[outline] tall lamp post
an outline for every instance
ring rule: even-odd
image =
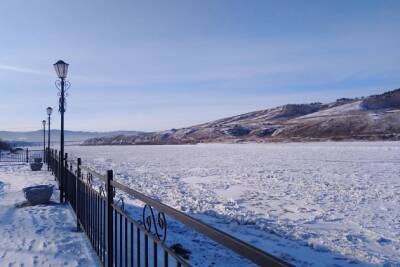
[[[48,142],[47,155],[46,159],[48,168],[48,172],[50,169],[49,162],[50,148],[51,132],[51,121],[52,107],[47,107],[46,112],[47,110],[48,120]]]
[[[61,155],[60,164],[60,179],[61,183],[60,190],[60,202],[63,202],[64,196],[64,158],[64,124],[65,102],[65,96],[66,90],[70,87],[70,83],[64,79],[67,77],[68,67],[70,65],[61,60],[59,60],[53,65],[59,80],[56,81],[56,87],[60,90],[59,93],[60,98],[59,101],[59,111],[61,115],[61,124],[60,147],[60,151]]]
[[[46,142],[45,138],[46,128],[46,120],[44,120],[42,121],[43,129],[43,161],[45,161],[45,146]]]

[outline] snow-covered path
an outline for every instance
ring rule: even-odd
[[[49,205],[40,205],[31,207],[15,208],[15,204],[24,200],[22,188],[37,184],[55,184],[53,176],[46,171],[35,172],[29,171],[29,165],[25,164],[17,164],[13,163],[9,164],[0,163],[0,266],[97,266],[98,264],[96,257],[83,233],[76,232],[75,221],[72,212],[67,205],[61,205],[57,203]],[[55,202],[58,198],[57,195],[58,191],[55,191],[52,198]]]

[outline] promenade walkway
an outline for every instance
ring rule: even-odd
[[[76,232],[76,222],[72,213],[68,206],[58,204],[58,191],[55,189],[52,199],[55,203],[50,205],[42,205],[20,208],[16,208],[15,204],[24,201],[24,196],[21,188],[33,185],[40,184],[56,184],[52,175],[46,171],[33,172],[29,170],[29,165],[24,163],[0,163],[0,266],[100,266],[97,260],[97,256],[92,251],[90,244],[83,233]]]

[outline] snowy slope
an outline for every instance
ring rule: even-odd
[[[340,99],[334,102],[326,104],[319,103],[299,104],[289,104],[273,108],[251,112],[185,128],[168,130],[159,132],[134,135],[124,135],[113,137],[104,137],[89,139],[84,143],[88,145],[121,145],[144,144],[182,144],[205,143],[269,142],[288,141],[350,140],[400,140],[400,88],[377,96],[371,96],[361,99]]]
[[[317,139],[324,140],[328,139],[339,140],[353,139],[352,140],[362,139],[366,140],[389,139],[397,140],[400,136],[400,111],[391,109],[365,110],[362,106],[362,101],[356,101],[351,103],[319,111],[305,116],[302,116],[286,121],[287,126],[279,128],[272,136],[282,138],[304,140]]]

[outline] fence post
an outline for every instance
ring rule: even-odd
[[[54,177],[56,181],[55,166],[55,149],[53,149],[51,150],[52,160],[52,165],[51,167],[52,173],[54,176]]]
[[[26,163],[30,162],[29,161],[29,152],[27,147],[26,149]]]
[[[56,148],[54,151],[54,168],[55,168],[54,172],[55,176],[55,180],[57,180],[59,184],[58,176],[58,162],[57,158],[58,156],[58,152]],[[60,184],[59,185],[60,187]]]
[[[76,196],[75,202],[76,206],[75,208],[76,212],[77,226],[77,231],[81,231],[79,221],[80,217],[79,206],[80,193],[79,182],[81,175],[81,158],[78,158],[77,161],[77,171],[76,184],[75,183],[76,188],[76,192],[75,196]]]
[[[61,164],[62,156],[60,151],[58,154],[58,177],[60,192],[60,203],[63,203],[63,189],[64,191],[62,177],[61,172],[62,172],[61,168]]]
[[[63,172],[62,176],[64,188],[64,202],[68,202],[67,196],[68,190],[68,180],[67,182],[68,174],[68,153],[65,153],[65,156],[63,160]]]
[[[50,160],[51,162],[50,153],[50,149],[48,148],[46,148],[46,152],[47,166],[47,170],[50,171]]]
[[[113,179],[113,171],[108,169],[107,174],[107,184],[106,182],[107,190],[107,267],[112,267],[113,265],[113,206],[112,208],[113,200],[113,188],[111,184],[111,182]]]

